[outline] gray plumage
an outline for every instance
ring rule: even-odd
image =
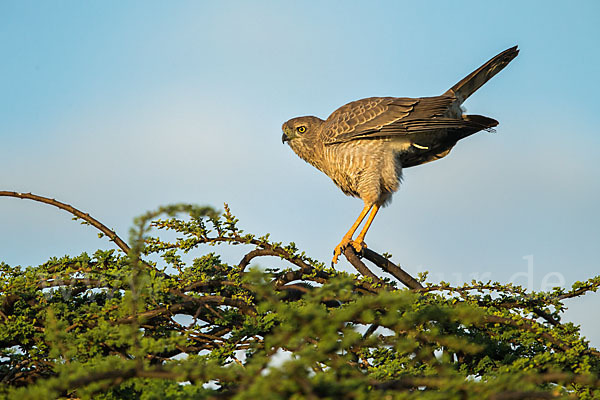
[[[284,123],[282,141],[287,143],[297,155],[329,176],[345,194],[361,198],[366,206],[361,214],[359,224],[371,207],[375,207],[357,241],[349,242],[358,224],[346,235],[336,250],[335,262],[343,247],[351,244],[358,250],[365,246],[362,240],[378,208],[388,203],[393,193],[398,189],[403,169],[439,159],[446,156],[458,141],[479,131],[491,129],[499,123],[495,120],[484,116],[463,114],[461,106],[464,101],[516,57],[519,51],[516,46],[497,55],[455,85],[441,96],[416,98],[374,97],[354,101],[337,109],[325,120],[312,116],[294,118]]]

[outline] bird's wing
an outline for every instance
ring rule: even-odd
[[[379,129],[384,126],[407,117],[413,110],[418,99],[383,97],[372,97],[355,101],[347,104],[334,111],[326,120],[323,129],[323,138],[326,143],[330,142],[334,142],[340,139],[348,137],[354,133],[368,131],[375,129]]]
[[[489,128],[476,122],[460,118],[447,117],[448,112],[456,100],[455,96],[447,95],[424,98],[393,98],[389,97],[377,98],[368,98],[350,103],[340,108],[330,115],[325,123],[323,132],[325,144],[331,145],[355,140],[388,138],[435,131],[441,129],[450,129],[475,128],[479,130]]]

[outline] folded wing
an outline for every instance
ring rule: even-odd
[[[327,120],[324,127],[325,141],[326,145],[338,144],[358,140],[368,140],[410,136],[416,140],[420,135],[445,130],[459,130],[466,129],[474,132],[494,126],[498,123],[491,119],[473,119],[460,116],[456,118],[450,117],[452,108],[457,99],[451,95],[441,95],[443,96],[420,98],[370,98],[350,103],[335,111]],[[496,124],[491,125],[492,121]]]

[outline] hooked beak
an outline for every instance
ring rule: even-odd
[[[282,135],[282,144],[286,144],[284,143],[290,140],[286,133],[284,132]]]

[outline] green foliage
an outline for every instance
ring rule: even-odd
[[[95,254],[53,259],[37,267],[20,268],[0,263],[0,375],[3,384],[0,395],[16,399],[81,398],[110,399],[286,398],[461,399],[600,398],[600,353],[581,338],[578,327],[561,321],[564,300],[598,289],[600,277],[576,283],[571,290],[557,289],[549,293],[529,293],[517,286],[475,281],[457,288],[446,284],[427,284],[421,289],[404,289],[388,279],[376,282],[329,268],[299,252],[293,243],[286,246],[241,231],[227,207],[223,216],[208,208],[177,205],[162,208],[137,219],[131,233],[131,251],[127,254],[99,250]],[[242,246],[250,249],[238,264],[228,264],[204,245]],[[151,228],[174,233],[172,241],[148,235]],[[273,255],[286,263],[284,268],[269,265],[274,260]],[[260,256],[262,269],[248,267]],[[182,220],[174,216],[182,211],[190,216]]]

